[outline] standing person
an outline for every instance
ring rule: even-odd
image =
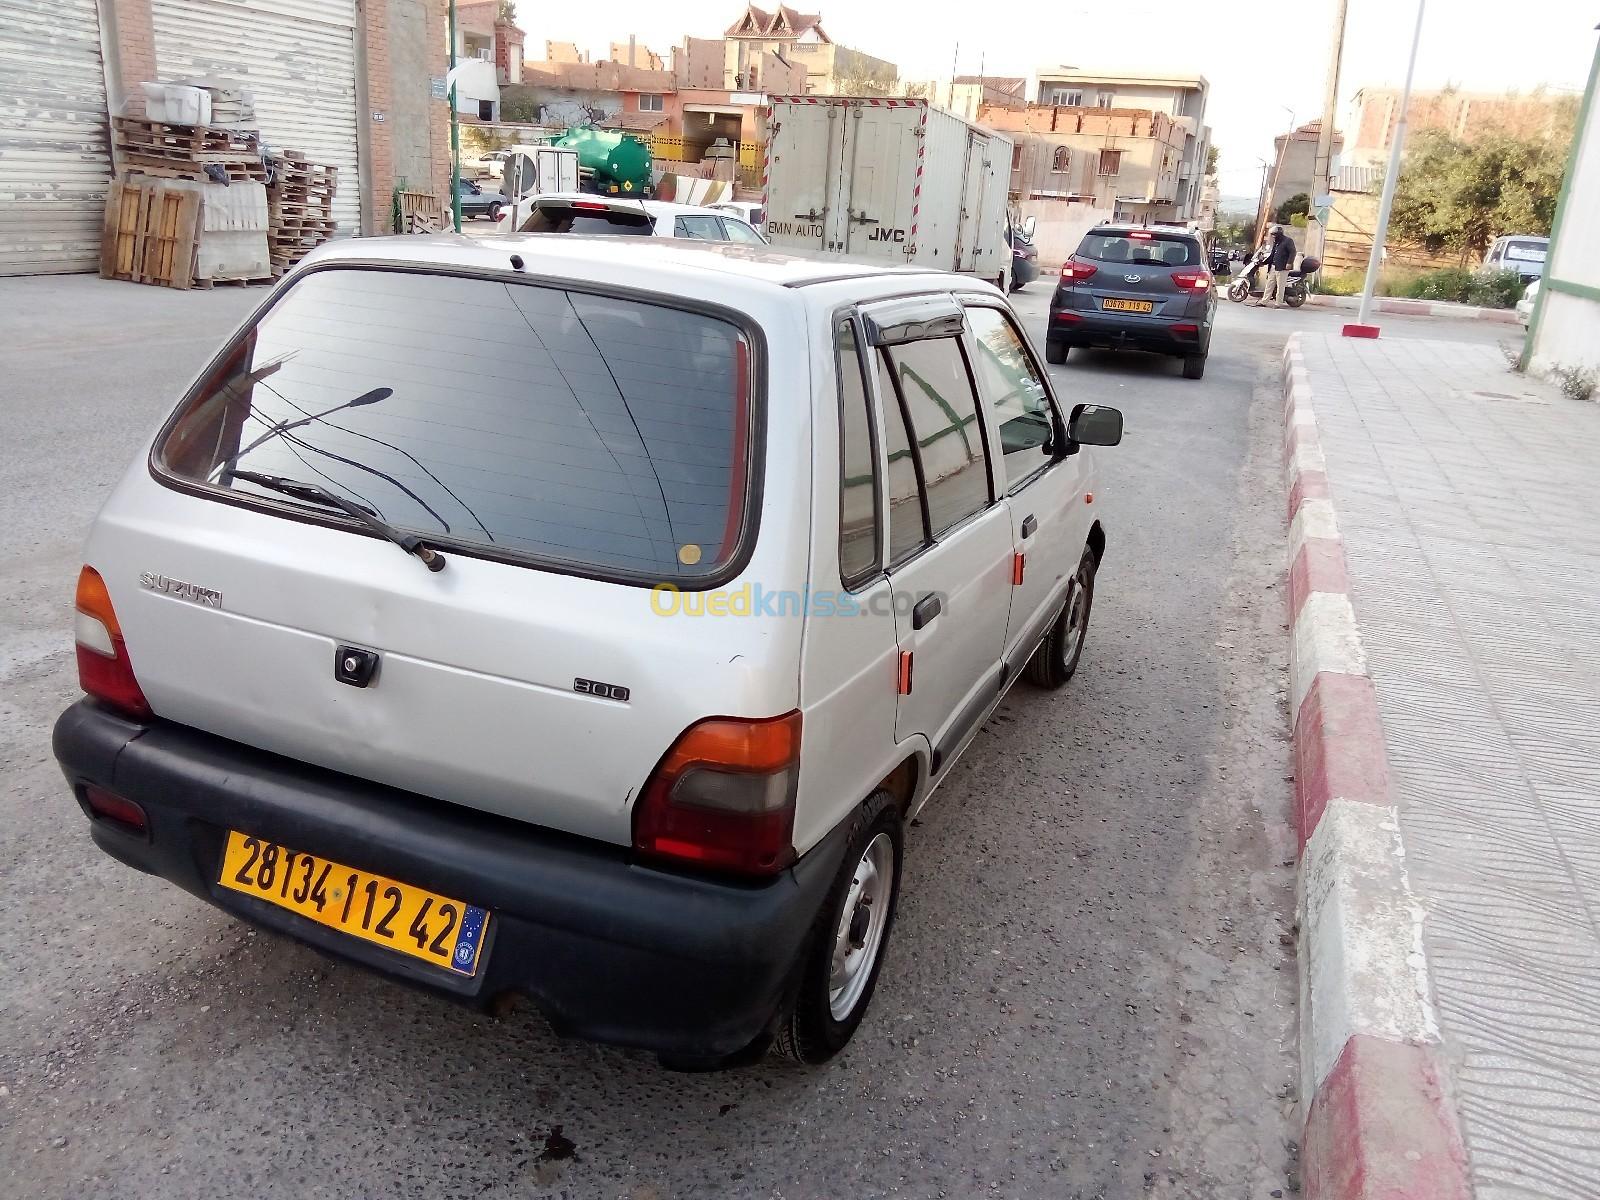
[[[1292,267],[1297,254],[1297,248],[1293,240],[1286,235],[1281,226],[1272,225],[1267,260],[1268,274],[1262,299],[1258,304],[1282,308],[1287,282],[1287,273]]]

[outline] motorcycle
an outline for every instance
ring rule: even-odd
[[[1253,256],[1240,274],[1228,287],[1227,294],[1230,300],[1240,304],[1251,298],[1259,300],[1264,296],[1265,284],[1262,268],[1266,265],[1268,255],[1262,249]],[[1308,294],[1306,276],[1315,272],[1321,265],[1318,259],[1306,256],[1298,267],[1287,272],[1283,300],[1290,308],[1297,308],[1305,304]]]

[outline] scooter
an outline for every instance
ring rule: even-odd
[[[1252,257],[1236,279],[1228,286],[1227,293],[1230,300],[1240,304],[1250,297],[1259,300],[1264,296],[1265,284],[1261,269],[1266,265],[1268,256],[1264,246]],[[1283,300],[1290,308],[1298,308],[1306,302],[1308,291],[1305,280],[1307,275],[1315,272],[1321,265],[1319,259],[1308,257],[1303,259],[1299,267],[1287,272]]]

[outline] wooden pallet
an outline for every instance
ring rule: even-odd
[[[194,287],[203,290],[209,290],[214,287],[231,286],[258,286],[272,283],[279,275],[275,273],[264,276],[253,278],[224,278],[202,279],[196,281]]]
[[[217,167],[230,182],[267,182],[266,167],[257,160],[250,161],[202,162],[125,152],[119,156],[122,165],[130,171],[153,177],[194,180],[204,182],[215,182],[207,167]]]
[[[115,180],[108,194],[100,268],[101,277],[170,287],[186,291],[194,285],[203,198],[198,190],[173,188],[159,180]]]
[[[116,143],[120,148],[156,157],[172,157],[197,161],[227,161],[260,157],[259,140],[254,132],[203,125],[177,125],[137,118],[115,117],[113,121]]]

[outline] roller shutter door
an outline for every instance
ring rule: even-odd
[[[0,275],[93,270],[97,267],[106,193],[111,175],[105,83],[96,0],[0,0]]]
[[[164,82],[209,78],[236,80],[252,90],[263,139],[274,148],[301,152],[312,160],[337,166],[339,173],[334,212],[341,233],[357,234],[360,220],[358,175],[355,55],[357,14],[354,0],[152,0],[157,62]]]

